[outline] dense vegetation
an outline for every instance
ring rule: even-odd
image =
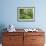
[[[20,9],[20,19],[32,19],[33,17],[33,10],[31,9]]]

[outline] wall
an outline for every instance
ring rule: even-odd
[[[46,18],[46,7],[45,3],[46,5],[46,0],[20,0],[22,1],[18,0],[1,0],[1,11],[0,20],[0,24],[4,24],[6,26],[10,24],[12,24],[17,28],[27,28],[31,27],[29,28],[34,27],[40,27],[38,26],[45,28],[46,28],[46,20],[45,22]],[[35,22],[18,22],[17,19],[17,7],[24,7],[22,6],[29,7],[35,7]]]

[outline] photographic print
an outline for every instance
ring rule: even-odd
[[[35,8],[33,7],[18,7],[17,10],[17,20],[20,21],[28,22],[29,21],[30,22],[35,20]]]

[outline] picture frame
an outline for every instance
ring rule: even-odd
[[[21,22],[30,22],[35,21],[35,7],[18,7],[17,10],[17,20]]]

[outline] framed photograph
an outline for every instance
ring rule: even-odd
[[[19,21],[26,22],[30,21],[28,22],[35,21],[35,7],[18,7],[17,10],[17,20]]]

